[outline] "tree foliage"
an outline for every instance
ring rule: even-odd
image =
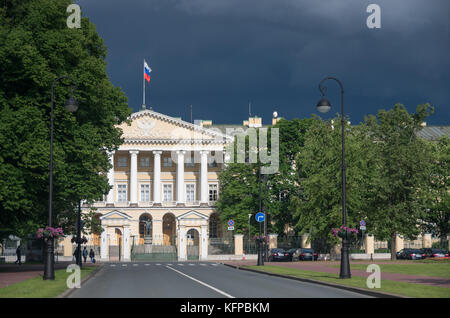
[[[71,114],[64,109],[65,100],[70,96],[69,81],[62,81],[55,86],[54,143],[54,219],[60,212],[75,211],[79,199],[95,201],[110,190],[104,172],[110,168],[105,150],[115,150],[121,143],[121,131],[114,126],[124,121],[131,112],[127,104],[127,99],[121,89],[112,85],[106,73],[106,49],[93,24],[86,17],[82,18],[80,29],[69,29],[66,24],[68,6],[73,1],[31,0],[6,0],[0,8],[0,102],[0,225],[3,235],[12,233],[23,236],[46,224],[48,219],[50,130],[50,93],[53,80],[66,74],[74,78],[78,86],[74,94],[79,104],[78,112]]]

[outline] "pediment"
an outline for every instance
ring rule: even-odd
[[[129,119],[131,121],[131,125],[124,123],[118,126],[122,129],[123,132],[122,137],[127,141],[178,141],[182,140],[214,142],[222,143],[232,141],[231,137],[224,134],[219,131],[215,131],[210,129],[206,129],[198,125],[193,124],[149,110],[142,110],[131,115]]]
[[[100,220],[131,220],[131,217],[128,215],[126,213],[115,210],[116,211],[112,211],[105,214],[100,217]]]
[[[178,222],[179,221],[184,220],[198,220],[200,219],[207,220],[209,219],[208,216],[192,210],[177,217]]]

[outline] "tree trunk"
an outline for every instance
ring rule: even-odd
[[[391,260],[396,260],[396,233],[395,233],[391,235]]]

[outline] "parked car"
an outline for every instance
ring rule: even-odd
[[[407,259],[412,260],[423,259],[427,256],[426,255],[422,250],[416,249],[412,249],[406,248],[408,249],[403,249],[398,252],[397,255],[397,259]]]
[[[448,253],[441,249],[429,248],[423,248],[422,251],[424,255],[425,253],[425,257],[448,257]]]
[[[315,250],[308,248],[303,248],[301,249],[300,250],[299,260],[301,261],[306,260],[310,260],[312,261],[314,256],[314,260],[317,260],[318,256],[318,254],[313,251]]]
[[[270,250],[269,256],[268,258],[269,262],[272,261],[288,261],[290,260],[290,256],[288,252],[283,249],[277,248],[275,248]]]
[[[299,248],[292,248],[286,251],[289,255],[290,259],[288,260],[293,261],[294,259],[294,254],[295,256],[297,252],[298,255],[298,251],[301,249]]]

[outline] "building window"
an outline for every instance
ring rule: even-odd
[[[218,195],[218,185],[216,184],[209,184],[209,201],[217,201]]]
[[[173,195],[172,188],[172,184],[164,184],[163,187],[163,201],[173,201]]]
[[[208,166],[211,168],[216,168],[218,165],[216,160],[214,158],[212,161],[208,163]]]
[[[194,168],[192,167],[196,166],[194,164],[194,158],[192,157],[187,157],[186,160],[186,167]]]
[[[148,157],[141,157],[140,160],[140,166],[143,167],[149,167],[150,165],[150,158]]]
[[[140,197],[142,202],[149,202],[150,200],[150,185],[148,184],[142,184],[140,185],[141,193],[141,197]]]
[[[127,157],[123,156],[122,157],[118,157],[118,167],[127,167]]]
[[[127,185],[125,184],[119,184],[118,187],[118,202],[126,202],[127,200]]]
[[[163,160],[163,166],[166,167],[172,167],[172,158],[170,157],[164,157]]]
[[[186,200],[187,202],[191,202],[195,201],[195,185],[193,184],[186,184]]]

